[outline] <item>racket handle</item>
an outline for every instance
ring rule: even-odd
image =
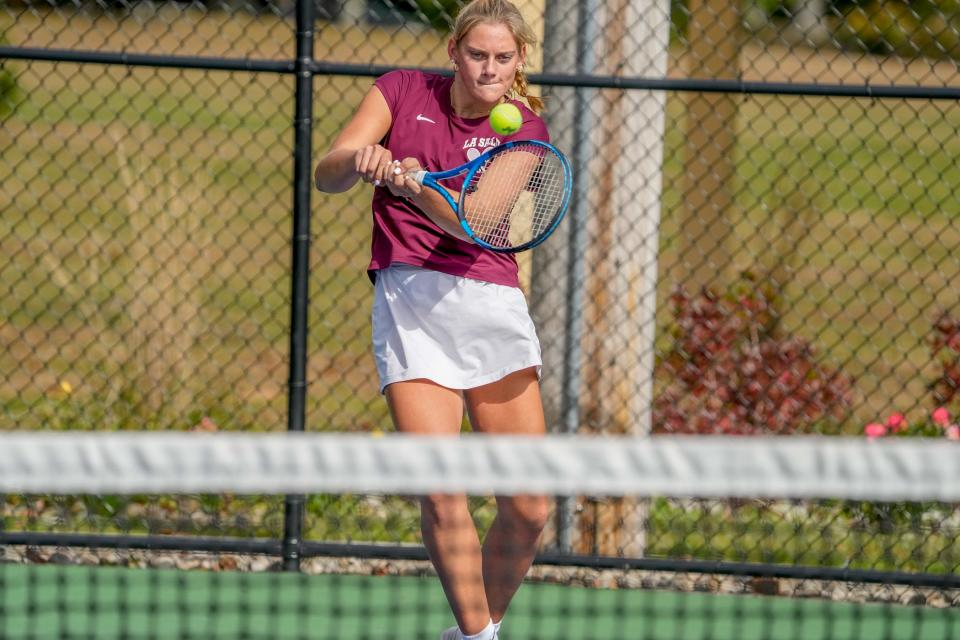
[[[419,170],[409,175],[419,184],[423,186],[423,181],[428,172],[425,170]]]

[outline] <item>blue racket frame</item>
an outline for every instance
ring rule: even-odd
[[[492,251],[503,253],[514,253],[534,248],[540,244],[550,236],[565,216],[572,193],[572,171],[568,160],[557,148],[550,144],[539,140],[516,140],[506,142],[483,153],[469,162],[455,168],[439,172],[418,172],[414,177],[421,184],[429,187],[438,192],[448,203],[455,212],[462,228],[471,240],[478,245]],[[474,174],[492,157],[520,145],[541,147],[556,155],[560,160],[564,168],[564,196],[559,210],[550,226],[538,236],[530,241],[515,247],[500,247],[489,244],[476,235],[470,227],[464,215],[462,207],[467,196],[466,190],[461,190],[459,203],[450,194],[438,181],[465,174],[464,185],[470,184]]]

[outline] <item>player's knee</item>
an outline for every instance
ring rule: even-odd
[[[501,504],[500,508],[504,516],[508,518],[514,528],[521,529],[533,535],[538,535],[545,527],[549,514],[549,503],[547,497],[533,496],[516,497]]]
[[[432,527],[451,528],[472,523],[466,504],[465,497],[438,494],[426,496],[421,499],[421,512],[424,523]]]

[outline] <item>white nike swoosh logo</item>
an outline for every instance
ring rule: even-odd
[[[435,124],[437,123],[433,120],[427,117],[422,114],[418,114],[416,118],[417,121],[422,121],[429,122]]]

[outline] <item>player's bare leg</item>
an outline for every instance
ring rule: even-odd
[[[498,512],[482,546],[483,577],[490,614],[494,622],[499,622],[503,617],[511,600],[531,565],[535,555],[539,538],[548,517],[548,499],[544,496],[497,497]],[[542,435],[546,432],[538,381],[534,368],[513,373],[500,381],[466,391],[466,401],[472,424],[476,430],[486,433],[505,433],[531,435]]]
[[[490,613],[485,594],[480,542],[469,511],[466,496],[437,494],[421,498],[421,528],[425,546],[437,572],[452,611],[462,633],[470,635],[480,633],[490,622]],[[386,389],[386,396],[397,431],[411,433],[454,436],[459,433],[463,414],[463,399],[460,392],[446,388],[426,380],[415,380],[391,384]]]

